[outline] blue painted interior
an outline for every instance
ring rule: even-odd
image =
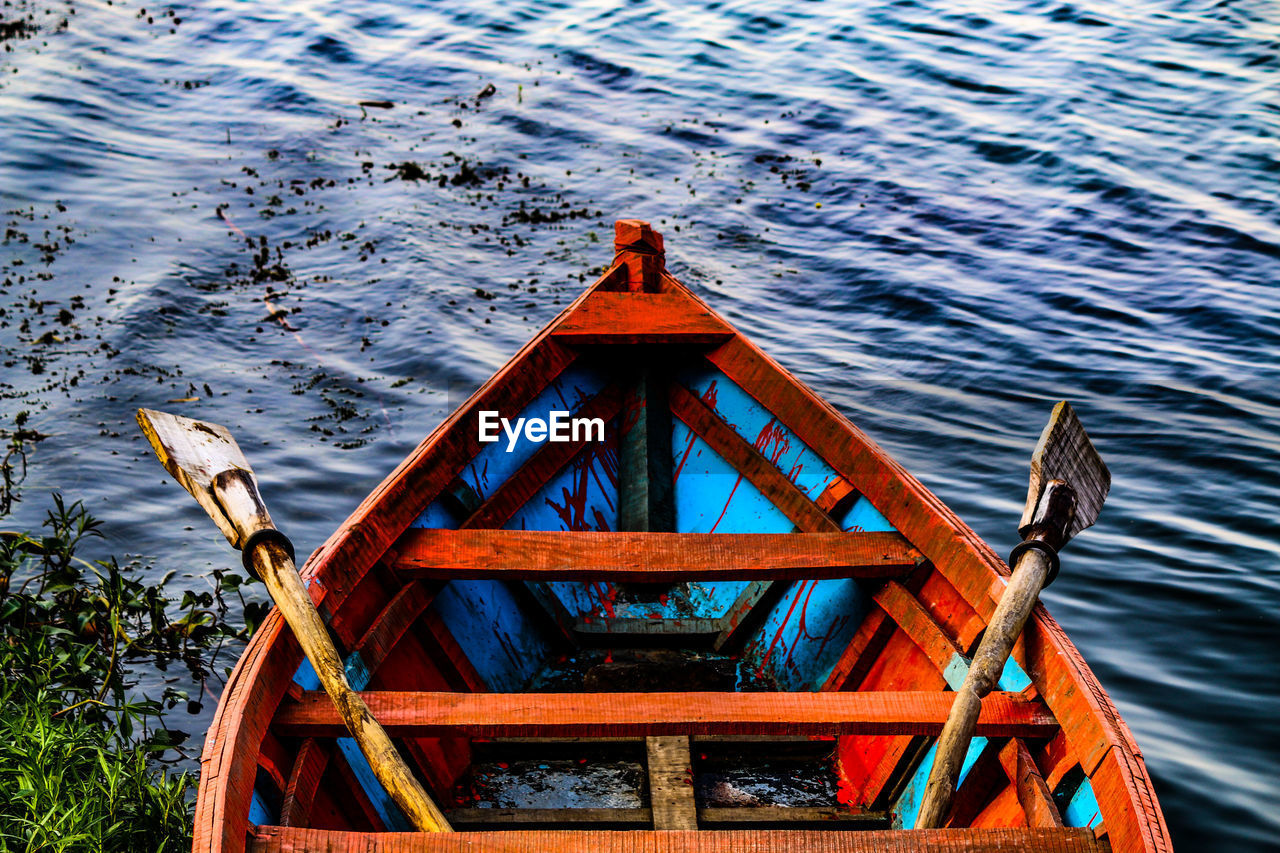
[[[522,433],[509,451],[506,433],[499,427],[499,441],[481,444],[481,449],[459,475],[482,500],[517,470],[544,444],[530,441]],[[514,421],[517,417],[545,419],[552,410],[576,412],[584,402],[600,391],[606,384],[606,379],[599,372],[579,360],[569,367],[517,415],[507,412],[498,412],[499,416]]]
[[[1070,798],[1067,805],[1062,814],[1064,825],[1071,827],[1093,827],[1101,822],[1100,810],[1090,781],[1087,777],[1083,777],[1080,783]]]
[[[705,402],[746,441],[751,444],[778,467],[799,489],[812,499],[817,499],[838,474],[830,465],[777,420],[775,416],[721,372],[709,364],[685,370],[678,378],[686,387]]]
[[[605,531],[614,529],[617,521],[618,477],[618,463],[616,443],[607,441],[603,444],[595,443],[585,448],[566,466],[544,484],[542,488],[513,515],[506,525],[506,529],[547,530]],[[607,425],[606,438],[616,435],[616,418]]]
[[[256,825],[274,825],[278,824],[278,818],[270,811],[259,793],[255,790],[252,794],[249,813],[249,822]]]
[[[860,496],[843,517],[836,520],[842,530],[849,531],[874,532],[892,532],[896,530],[865,496]]]
[[[507,585],[499,581],[481,580],[455,580],[446,585],[431,605],[447,626],[488,688],[496,692],[516,692],[522,689],[541,667],[551,652],[539,626],[530,620],[523,605],[516,599]]]
[[[936,753],[936,743],[931,746],[922,759],[917,769],[899,797],[893,808],[893,827],[901,829],[911,829],[915,827],[919,814],[927,781]],[[987,738],[975,737],[971,742],[958,778],[957,787],[961,784],[987,744]]]
[[[819,689],[860,625],[868,607],[868,598],[857,582],[849,579],[794,581],[770,611],[762,627],[747,641],[742,658],[755,679],[776,685],[776,689],[786,691],[813,690]]]

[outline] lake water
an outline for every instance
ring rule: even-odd
[[[108,525],[104,552],[139,555],[194,589],[235,558],[193,502],[155,464],[132,422],[136,406],[166,407],[230,425],[255,466],[274,514],[304,552],[315,548],[415,443],[608,263],[614,218],[646,218],[665,234],[670,268],[724,315],[881,442],[1001,552],[1014,545],[1029,453],[1054,400],[1071,399],[1111,468],[1115,485],[1098,525],[1074,541],[1045,602],[1082,651],[1137,735],[1180,850],[1274,850],[1280,834],[1280,521],[1280,15],[1274,2],[922,3],[640,2],[194,2],[6,0],[0,66],[0,278],[3,426],[25,409],[41,433],[15,523],[38,524],[52,488],[85,501]],[[212,703],[197,718],[174,723],[201,733]]]

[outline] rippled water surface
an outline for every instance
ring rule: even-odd
[[[1180,850],[1273,850],[1280,833],[1280,686],[1277,678],[1280,542],[1280,197],[1280,8],[1269,2],[920,3],[484,2],[415,5],[385,2],[177,3],[9,0],[0,12],[0,205],[6,212],[0,262],[5,426],[23,409],[47,439],[36,448],[18,519],[38,523],[51,488],[82,498],[108,523],[110,549],[150,557],[194,588],[233,557],[199,510],[149,458],[131,420],[136,406],[166,406],[231,426],[254,463],[276,516],[304,551],[316,546],[417,441],[608,263],[614,217],[648,218],[665,234],[672,271],[881,442],[1001,551],[1014,544],[1029,452],[1054,399],[1071,398],[1112,469],[1115,488],[1098,525],[1073,543],[1061,578],[1044,597],[1111,693],[1141,744]]]

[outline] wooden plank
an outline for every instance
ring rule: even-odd
[[[868,612],[833,668],[822,688],[826,691],[854,689],[862,682],[871,664],[874,655],[867,654],[868,650],[882,648],[897,626],[882,609],[877,608]]]
[[[1156,801],[1146,769],[1141,757],[1120,746],[1115,746],[1107,753],[1090,779],[1105,825],[1109,840],[1115,849],[1144,849],[1168,853],[1172,850],[1163,815]],[[1120,846],[1132,843],[1132,848]],[[1124,808],[1130,803],[1133,808]]]
[[[801,530],[809,532],[840,532],[840,527],[756,448],[744,439],[704,402],[679,384],[672,384],[668,393],[671,411],[731,466],[748,480]]]
[[[653,364],[653,359],[645,359],[646,363],[634,369],[628,384],[618,438],[618,505],[616,531],[668,532],[675,530],[671,437],[671,416],[666,397],[666,370]]]
[[[1043,778],[1024,742],[1017,738],[1012,738],[1001,750],[999,756],[1001,764],[1010,780],[1016,788],[1018,799],[1025,813],[1028,826],[1063,826],[1062,819]]]
[[[551,333],[556,341],[576,345],[599,344],[718,344],[735,334],[733,329],[705,306],[693,300],[683,292],[644,293],[596,291],[590,294],[581,305],[552,328]]]
[[[577,441],[547,441],[515,472],[486,498],[466,519],[459,527],[465,529],[488,528],[500,528],[553,477],[579,453],[590,442],[584,436]],[[619,413],[622,403],[620,387],[610,384],[584,403],[572,414],[574,418],[600,419],[607,422]]]
[[[502,828],[509,830],[523,827],[534,828],[558,825],[589,824],[642,829],[652,826],[653,816],[650,808],[461,808],[446,813],[452,825],[458,828],[476,829],[488,827]]]
[[[689,736],[646,737],[647,767],[654,830],[696,830],[698,826],[693,784],[692,761]]]
[[[693,579],[714,580],[746,579],[881,578],[902,576],[915,569],[920,555],[900,534],[885,532],[751,534],[635,533],[495,530],[457,531],[414,528],[403,534],[392,566],[403,576],[445,578],[461,577],[536,580],[594,580],[664,582]]]
[[[619,638],[671,636],[682,638],[681,646],[695,646],[712,643],[722,630],[721,619],[712,618],[584,617],[576,621],[573,626],[576,641],[595,645],[606,644],[611,645]]]
[[[746,734],[809,735],[860,734],[938,735],[954,698],[950,692],[890,692],[746,693],[697,692],[677,693],[478,694],[425,692],[376,691],[360,694],[387,730],[401,736],[465,734],[475,737],[530,736],[580,737],[589,736]],[[1056,723],[1040,702],[1028,700],[1016,693],[994,692],[983,700],[977,733],[987,737],[1050,737],[1056,730]],[[320,691],[305,691],[299,700],[281,707],[275,719],[277,731],[298,736],[341,736],[345,730],[332,702]]]
[[[815,501],[818,507],[833,517],[838,515],[852,506],[860,496],[850,481],[842,476],[837,475],[824,489]]]
[[[697,810],[697,820],[710,830],[732,825],[773,824],[822,824],[831,822],[862,827],[887,827],[891,818],[886,812],[852,811],[837,807],[801,807],[758,806],[739,808],[701,808]]]
[[[302,741],[286,787],[281,810],[281,824],[285,826],[302,826],[308,822],[321,778],[332,754],[332,745],[322,743],[313,738],[307,738]]]
[[[983,830],[961,829],[912,831],[876,830],[861,832],[834,832],[826,830],[726,830],[713,832],[667,831],[559,830],[433,834],[407,833],[358,833],[276,827],[258,827],[249,838],[249,853],[302,853],[307,850],[340,853],[472,853],[478,849],[498,853],[886,853],[1028,853],[1108,853],[1110,847],[1086,829],[1054,829],[1034,828]]]
[[[899,583],[890,580],[873,597],[877,604],[891,617],[938,668],[940,672],[945,670],[956,654],[960,653],[960,648],[927,613],[917,599]]]
[[[526,828],[545,828],[556,825],[591,824],[644,829],[654,824],[653,810],[649,808],[571,808],[549,809],[521,808],[461,808],[448,812],[447,816],[453,826],[472,830],[490,827],[507,829]],[[697,808],[695,819],[709,828],[722,828],[735,825],[784,824],[824,824],[832,822],[876,828],[889,825],[890,816],[883,812],[856,812],[837,807],[801,807],[760,806],[739,808]]]
[[[427,608],[434,598],[434,591],[421,581],[411,581],[387,601],[385,606],[355,645],[354,651],[359,653],[366,668],[370,674],[374,674],[390,652],[409,628]]]

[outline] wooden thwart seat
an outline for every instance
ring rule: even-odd
[[[262,826],[251,832],[249,853],[299,853],[303,851],[359,851],[363,853],[469,853],[480,850],[514,853],[877,853],[888,850],[897,853],[960,853],[1103,853],[1111,848],[1090,830],[1039,828],[1009,829],[880,830],[857,832],[835,832],[819,830],[628,831],[578,830],[499,831],[432,834],[410,833],[358,833]]]
[[[411,737],[461,734],[473,737],[562,737],[696,735],[938,735],[946,719],[955,694],[939,692],[906,692],[728,693],[715,692],[556,694],[498,694],[374,691],[360,694],[375,717],[391,735]],[[1018,693],[994,692],[983,700],[976,732],[984,737],[1049,737],[1057,732],[1057,723],[1043,703]],[[305,691],[297,701],[282,705],[274,721],[277,733],[303,737],[339,737],[346,731],[332,701],[321,691]]]
[[[684,580],[782,580],[842,577],[863,578],[892,578],[905,576],[922,562],[924,557],[899,534],[888,532],[858,532],[786,534],[712,534],[410,529],[398,540],[391,565],[401,576],[432,578],[501,578],[517,580],[597,580],[647,582],[674,582]]]

